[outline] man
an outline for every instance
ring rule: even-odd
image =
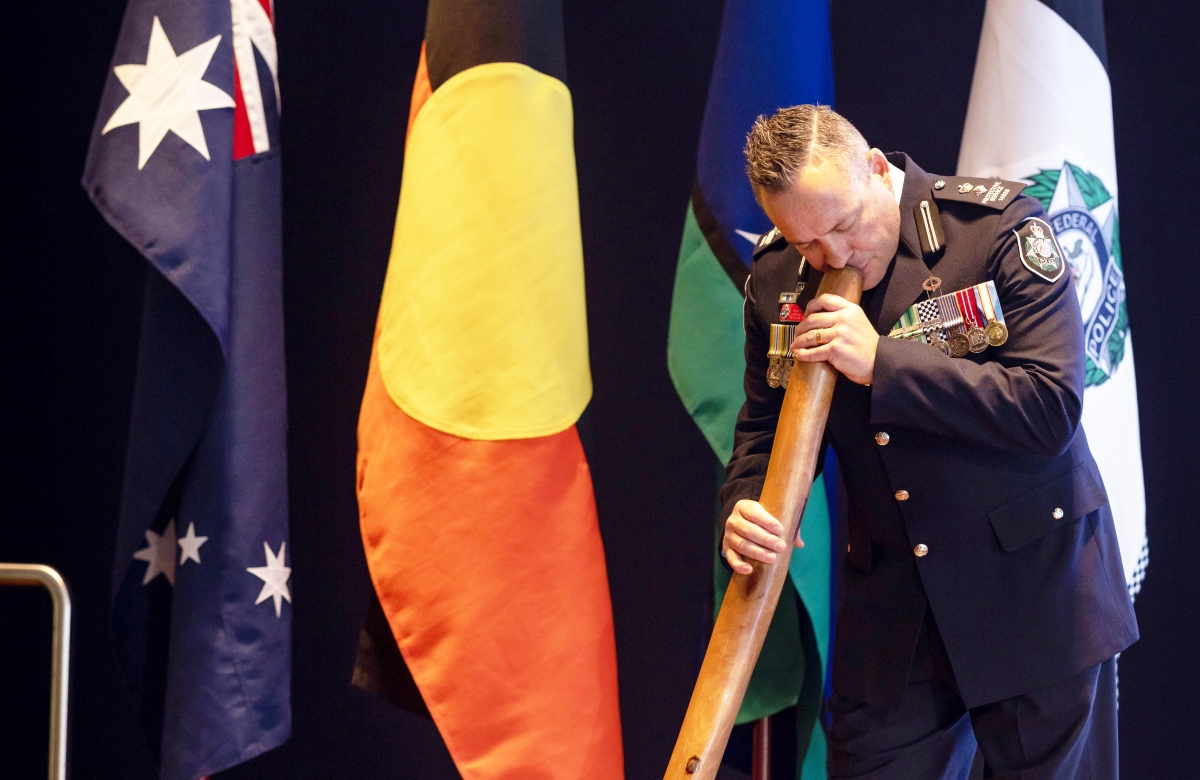
[[[834,652],[830,768],[835,778],[966,778],[978,743],[990,778],[1117,778],[1115,656],[1138,637],[1104,488],[1079,423],[1084,385],[1083,325],[1070,274],[1036,200],[1020,195],[1021,183],[929,176],[904,154],[887,155],[868,146],[853,125],[827,107],[796,106],[755,122],[745,150],[756,198],[777,228],[760,240],[746,291],[746,394],[722,498],[727,515],[722,551],[733,571],[744,574],[786,549],[781,525],[758,504],[791,361],[827,361],[840,372],[825,432],[842,465],[848,496],[849,537],[843,606],[839,612]],[[821,272],[848,265],[862,271],[865,291],[860,306],[830,295],[814,298]]]

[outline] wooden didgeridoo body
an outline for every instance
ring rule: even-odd
[[[771,564],[754,563],[751,575],[733,574],[716,621],[698,679],[664,780],[714,780],[726,745],[788,573],[792,545]],[[795,363],[781,409],[760,502],[784,527],[784,539],[794,539],[799,531],[800,520],[808,498],[838,373],[828,362]],[[863,279],[857,268],[830,270],[824,276],[816,294],[833,293],[857,304],[861,298]]]

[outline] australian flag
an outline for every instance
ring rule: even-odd
[[[279,746],[290,734],[290,577],[287,516],[286,403],[282,304],[278,65],[271,0],[130,0],[92,134],[83,185],[108,222],[150,261],[115,556],[113,618],[118,650],[163,780],[197,780]]]

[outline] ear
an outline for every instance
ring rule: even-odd
[[[877,148],[871,148],[868,153],[868,167],[871,174],[878,176],[883,180],[885,184],[890,184],[890,167],[885,155],[882,151]]]

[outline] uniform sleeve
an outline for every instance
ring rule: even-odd
[[[753,268],[745,287],[746,297],[744,308],[745,351],[746,369],[744,379],[746,399],[739,413],[736,425],[733,454],[726,468],[727,480],[720,493],[722,505],[722,520],[728,517],[735,503],[743,499],[758,500],[764,482],[784,391],[771,388],[766,381],[769,336],[764,330],[758,311],[755,274]]]
[[[1015,229],[1029,217],[1043,214],[1035,199],[1022,197],[1000,216],[987,266],[989,275],[995,282],[1009,335],[1005,344],[985,350],[983,362],[951,358],[923,343],[882,337],[877,350],[871,404],[871,424],[891,424],[914,428],[957,440],[1018,453],[1054,456],[1068,449],[1080,422],[1085,373],[1082,318],[1069,271],[1052,283],[1023,266]]]

